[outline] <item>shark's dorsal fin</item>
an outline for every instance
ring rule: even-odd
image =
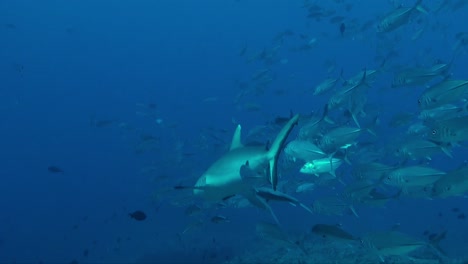
[[[236,128],[236,129],[233,136],[230,148],[230,150],[233,150],[238,148],[242,148],[243,146],[241,142],[241,125],[239,124]]]

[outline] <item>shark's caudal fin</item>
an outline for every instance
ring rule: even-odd
[[[269,169],[269,173],[268,178],[274,190],[276,190],[277,185],[278,181],[277,168],[277,162],[281,149],[289,134],[293,128],[297,123],[300,115],[295,115],[289,120],[281,130],[273,142],[268,151]]]

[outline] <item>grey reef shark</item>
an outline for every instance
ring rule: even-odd
[[[311,210],[294,198],[277,190],[278,180],[278,171],[277,166],[279,155],[288,136],[299,120],[299,115],[295,115],[287,122],[278,134],[270,147],[258,146],[244,146],[241,141],[241,125],[238,125],[234,133],[229,151],[222,156],[209,167],[196,182],[195,186],[191,187],[176,186],[175,189],[193,189],[194,196],[199,196],[210,202],[217,202],[224,201],[236,195],[240,195],[246,198],[255,206],[270,212],[277,223],[279,222],[268,203],[268,201],[282,201],[287,202],[293,205],[298,205],[311,212]],[[262,187],[267,181],[271,184],[272,189]]]

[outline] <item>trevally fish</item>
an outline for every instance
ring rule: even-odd
[[[448,172],[445,176],[436,181],[432,186],[432,193],[431,193],[433,197],[439,197],[444,198],[454,196],[463,196],[468,194],[468,166],[466,166],[456,170]]]
[[[416,10],[427,13],[420,5],[423,0],[419,0],[411,7],[400,7],[385,16],[379,23],[377,27],[377,31],[381,33],[390,32],[408,23],[413,12]]]
[[[444,104],[437,107],[429,109],[426,109],[422,110],[418,116],[419,119],[424,121],[437,120],[444,120],[452,118],[454,118],[461,115],[462,114],[468,114],[468,103],[463,106],[457,106],[453,104]]]
[[[363,245],[372,251],[375,255],[382,259],[388,256],[406,256],[410,253],[424,246],[428,245],[428,243],[418,239],[409,236],[409,235],[396,231],[388,231],[384,232],[377,232],[366,235],[363,239]]]
[[[343,126],[334,129],[328,132],[323,136],[319,142],[318,147],[322,149],[327,153],[330,153],[338,150],[339,149],[344,149],[354,144],[357,137],[359,137],[364,130],[357,127],[353,127]]]
[[[444,153],[451,158],[452,156],[448,147],[428,140],[416,138],[411,138],[398,146],[395,155],[405,158],[408,158],[412,160],[423,159],[431,160],[433,155],[439,153]]]
[[[445,172],[432,168],[424,166],[409,166],[407,167],[399,168],[392,171],[387,175],[383,181],[386,184],[393,186],[404,188],[422,186],[430,185],[439,179],[446,174]]]
[[[318,146],[311,142],[307,140],[293,140],[287,144],[284,150],[285,154],[290,157],[292,157],[294,161],[297,159],[299,159],[303,161],[308,161],[325,157],[326,155]]]
[[[330,78],[326,79],[316,86],[314,91],[313,95],[319,95],[324,94],[328,92],[334,88],[339,78]]]
[[[301,173],[308,174],[312,174],[316,176],[320,176],[319,175],[324,173],[328,173],[335,177],[336,177],[336,172],[335,174],[336,169],[342,165],[343,161],[343,160],[336,158],[321,158],[323,159],[318,159],[310,161],[304,164],[300,170]]]
[[[323,237],[330,237],[335,239],[346,240],[358,240],[360,239],[356,237],[344,230],[339,226],[335,225],[323,224],[316,224],[311,228],[312,233],[316,234]]]
[[[456,146],[459,142],[468,140],[468,116],[462,116],[444,120],[439,120],[431,122],[426,122],[429,129],[428,138],[433,141],[440,143],[449,143]]]
[[[313,202],[313,211],[318,214],[331,215],[339,216],[343,216],[345,212],[349,211],[353,213],[357,218],[358,216],[351,202],[345,198],[333,195],[334,196],[329,196],[321,197],[317,199]]]
[[[468,91],[468,80],[459,80],[449,79],[441,82],[432,86],[425,90],[418,100],[419,107],[423,110],[425,109],[429,109],[438,107],[442,105],[452,103],[460,100]]]

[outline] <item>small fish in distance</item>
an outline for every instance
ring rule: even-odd
[[[146,215],[143,211],[142,211],[139,210],[135,211],[131,213],[129,213],[129,216],[134,219],[138,221],[142,221],[146,219],[147,216]]]
[[[64,172],[60,167],[54,166],[49,166],[48,169],[49,172],[52,173],[64,173]]]
[[[339,29],[342,37],[343,37],[346,29],[346,27],[345,23],[341,23],[340,28]]]

